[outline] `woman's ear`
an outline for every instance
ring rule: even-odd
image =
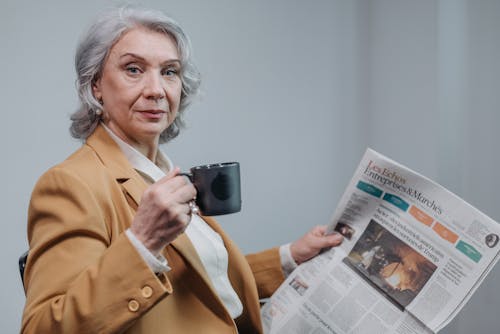
[[[102,93],[100,87],[100,80],[96,80],[92,85],[92,89],[95,99],[99,101],[102,100]]]

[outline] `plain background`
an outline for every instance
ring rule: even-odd
[[[199,164],[235,160],[241,163],[243,191],[243,209],[241,213],[221,217],[219,221],[246,253],[292,241],[317,224],[326,224],[366,147],[370,147],[439,182],[495,219],[500,220],[498,165],[500,161],[498,132],[500,96],[500,1],[490,0],[335,0],[327,1],[269,0],[247,1],[161,0],[140,3],[169,13],[181,23],[192,39],[195,59],[203,75],[203,95],[188,112],[188,129],[162,149],[183,169]],[[26,212],[32,187],[42,172],[62,160],[81,144],[69,136],[69,116],[77,106],[73,57],[78,38],[96,14],[117,2],[91,0],[81,1],[2,1],[0,5],[0,45],[2,120],[2,225],[0,263],[3,270],[0,300],[1,333],[19,332],[24,296],[17,268],[17,258],[26,248]],[[498,314],[500,307],[500,269],[497,265],[464,309],[443,333],[496,333],[500,325]]]

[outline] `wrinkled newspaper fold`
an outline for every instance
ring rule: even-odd
[[[312,260],[301,265],[292,273],[262,308],[265,333],[301,334],[352,333],[360,334],[391,333],[411,334],[435,333],[448,324],[469,299],[499,258],[500,225],[490,218],[438,184],[368,148],[340,201],[328,230],[343,233],[345,238],[341,246],[324,252]]]

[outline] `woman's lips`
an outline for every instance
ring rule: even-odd
[[[166,111],[162,110],[142,110],[138,112],[144,117],[150,119],[161,119],[166,113]]]

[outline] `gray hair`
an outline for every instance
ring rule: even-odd
[[[164,143],[178,135],[180,130],[185,124],[183,120],[183,112],[191,103],[199,91],[201,76],[191,58],[191,45],[189,39],[182,29],[173,19],[158,11],[127,6],[113,9],[99,16],[80,41],[77,48],[75,58],[75,66],[77,74],[76,84],[80,101],[79,109],[71,115],[71,123],[70,132],[74,138],[85,139],[94,131],[100,120],[100,116],[95,112],[103,108],[94,96],[92,86],[101,76],[105,61],[112,47],[121,37],[126,32],[135,27],[142,27],[157,32],[163,33],[172,37],[177,45],[181,63],[181,72],[182,90],[178,114],[174,121],[160,136],[160,143]]]

